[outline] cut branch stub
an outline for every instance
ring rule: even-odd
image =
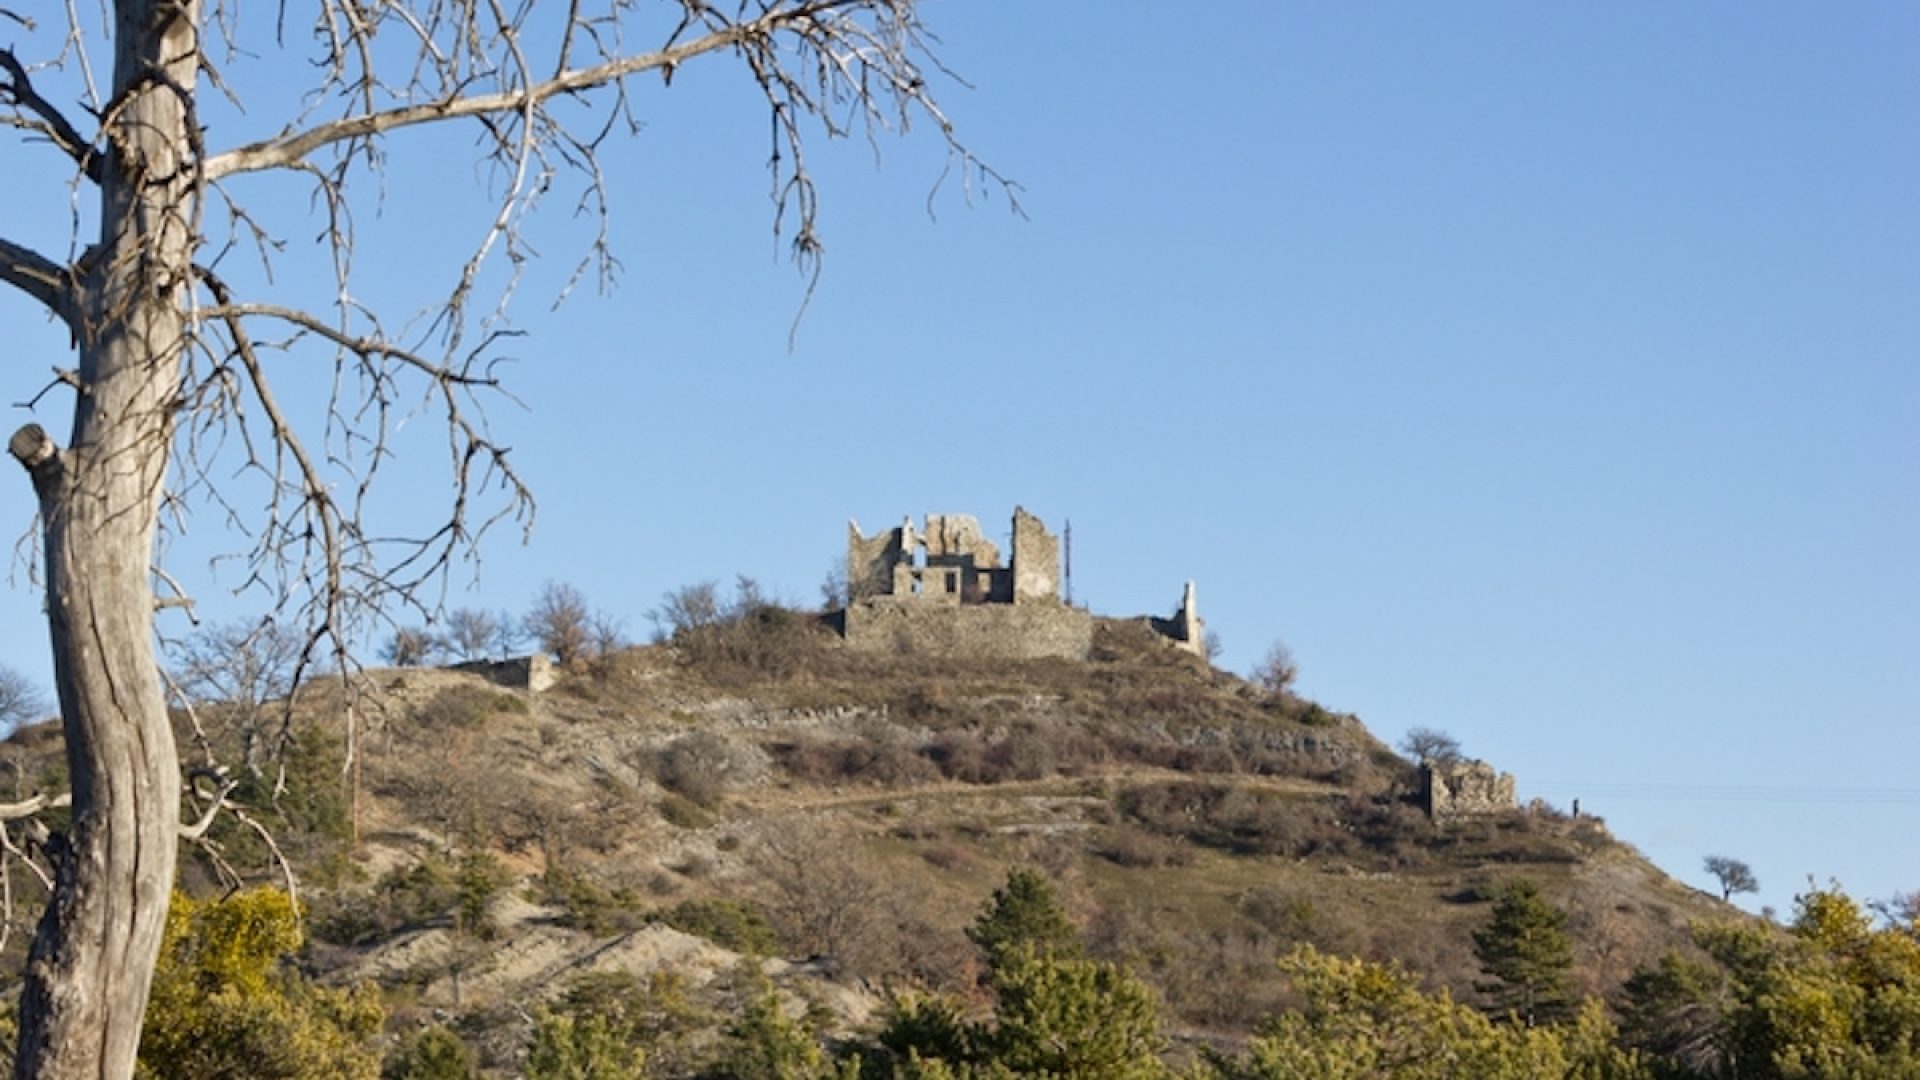
[[[30,423],[18,429],[9,440],[9,452],[31,476],[36,492],[43,498],[48,497],[60,469],[59,449],[41,425]]]

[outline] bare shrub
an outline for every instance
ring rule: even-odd
[[[946,778],[965,783],[989,783],[994,779],[987,760],[988,747],[984,739],[976,733],[961,731],[947,731],[936,735],[924,752]]]
[[[525,713],[526,705],[511,695],[477,686],[463,685],[444,689],[413,711],[413,718],[418,726],[431,732],[455,728],[474,728],[494,713]]]
[[[698,731],[674,739],[656,752],[652,771],[654,779],[667,789],[705,808],[712,808],[731,790],[755,779],[764,771],[765,759],[759,750],[712,731]]]
[[[743,850],[761,885],[761,906],[790,954],[824,959],[841,972],[881,984],[957,988],[971,975],[971,951],[954,920],[941,918],[940,905],[915,882],[894,876],[867,854],[856,833],[822,823],[792,821],[773,826]]]
[[[655,625],[657,640],[670,640],[718,625],[724,617],[717,582],[704,581],[674,589],[663,596],[660,606],[647,612],[647,617]]]
[[[946,843],[933,845],[920,852],[920,857],[930,865],[938,869],[951,872],[964,871],[978,862],[973,853],[965,847],[957,844]]]
[[[776,761],[795,779],[818,785],[857,783],[886,787],[902,787],[931,781],[940,777],[939,769],[915,750],[896,740],[830,739],[804,736],[772,748]]]
[[[1193,860],[1192,851],[1160,834],[1134,826],[1123,825],[1109,830],[1096,849],[1098,854],[1120,866],[1132,868],[1157,868],[1189,865]]]
[[[1299,674],[1298,666],[1288,646],[1282,641],[1276,640],[1250,674],[1250,680],[1268,694],[1278,697],[1289,693]]]
[[[1316,905],[1296,892],[1271,885],[1255,887],[1237,898],[1236,906],[1240,913],[1268,934],[1285,944],[1313,941],[1321,917]]]
[[[1248,787],[1213,783],[1168,783],[1144,785],[1124,792],[1118,801],[1122,811],[1141,825],[1169,837],[1183,837],[1200,844],[1242,854],[1280,854],[1295,855],[1346,850],[1353,838],[1324,803]]]
[[[985,755],[985,761],[990,774],[990,782],[1004,782],[1010,780],[1032,781],[1048,777],[1056,773],[1059,763],[1057,748],[1051,741],[1024,732],[1001,737],[990,744]]]
[[[746,853],[764,890],[763,906],[788,949],[796,955],[830,957],[845,963],[872,948],[881,922],[880,912],[888,892],[886,884],[853,836],[835,829],[790,822],[770,829]]]
[[[419,667],[431,662],[445,650],[444,642],[430,630],[418,627],[400,627],[395,629],[382,648],[382,658],[394,667]]]

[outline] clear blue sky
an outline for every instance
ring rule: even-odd
[[[787,331],[805,290],[768,231],[766,117],[718,57],[636,96],[644,131],[609,157],[623,274],[616,292],[546,307],[583,240],[556,199],[518,307],[514,404],[492,411],[541,500],[531,546],[498,536],[465,603],[520,609],[547,578],[574,582],[639,635],[663,590],[743,572],[804,603],[840,552],[847,517],[874,528],[929,511],[973,512],[998,531],[1016,503],[1073,528],[1075,597],[1115,615],[1169,609],[1190,577],[1236,671],[1283,637],[1300,660],[1302,689],[1394,742],[1411,726],[1440,728],[1518,778],[1522,797],[1581,803],[1678,878],[1706,887],[1705,854],[1744,858],[1781,911],[1811,875],[1872,899],[1920,882],[1920,145],[1920,9],[1905,3],[1204,5],[1091,5],[935,0],[925,10],[972,89],[945,86],[945,104],[975,148],[1024,185],[1025,220],[991,197],[969,208],[952,181],[927,204],[942,158],[928,141],[816,146],[828,267],[791,351]],[[484,213],[464,137],[395,141],[387,202],[361,213],[365,297],[402,316],[451,273]],[[10,402],[31,396],[65,342],[10,295],[0,309],[15,343]],[[27,192],[12,177],[0,234],[62,248],[64,191]],[[45,671],[35,596],[16,581],[0,642],[15,667]],[[429,440],[394,490],[397,514],[433,502]],[[181,549],[185,573],[224,539],[211,514]],[[236,65],[228,76],[263,94],[296,65]],[[18,481],[0,503],[23,530],[32,504]],[[311,224],[290,228],[289,263],[311,254]],[[301,213],[305,204],[258,186],[264,204]],[[201,583],[210,609],[248,611]]]

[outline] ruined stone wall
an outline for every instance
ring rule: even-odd
[[[1430,817],[1440,820],[1503,812],[1517,808],[1516,784],[1513,775],[1498,772],[1485,761],[1471,760],[1448,763],[1426,762],[1421,767],[1423,805]]]
[[[558,675],[551,660],[547,656],[536,654],[530,656],[511,658],[504,660],[479,660],[456,663],[449,666],[451,670],[476,674],[497,685],[539,693],[551,687],[557,680]]]
[[[1207,654],[1205,639],[1205,623],[1197,614],[1196,588],[1194,582],[1188,581],[1185,585],[1180,606],[1170,618],[1150,617],[1148,621],[1155,631],[1168,639],[1174,645],[1204,658]]]
[[[979,604],[950,607],[878,600],[853,605],[845,612],[845,639],[849,648],[864,652],[919,656],[1023,659],[1047,657],[1087,659],[1092,648],[1093,616],[1085,611],[1056,604],[1031,605]]]
[[[848,527],[847,586],[851,597],[855,599],[892,592],[896,567],[903,561],[903,556],[912,546],[911,523],[884,531],[870,538],[863,535],[857,523],[850,520]]]
[[[1039,518],[1017,506],[1013,518],[1012,549],[1012,603],[1019,604],[1056,601],[1060,594],[1059,580],[1061,557],[1059,540],[1047,530]]]
[[[1000,555],[997,547],[986,538],[974,516],[965,514],[927,514],[926,521],[925,547],[928,566],[958,566],[984,569],[1000,566]]]

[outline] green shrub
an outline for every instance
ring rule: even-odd
[[[378,1055],[370,1048],[384,1015],[372,988],[334,989],[314,985],[288,963],[301,945],[300,922],[291,899],[277,890],[256,887],[217,901],[199,902],[177,892],[170,907],[139,1048],[141,1076],[242,1076],[271,1080],[372,1079],[378,1075]]]
[[[673,928],[708,940],[730,950],[751,956],[773,956],[779,951],[778,935],[762,911],[752,903],[717,898],[685,901],[657,915],[659,921]]]
[[[478,1065],[475,1053],[454,1033],[443,1026],[433,1026],[420,1031],[405,1041],[388,1059],[382,1071],[383,1080],[476,1080]]]
[[[691,799],[669,791],[659,800],[658,808],[662,819],[676,827],[689,830],[705,829],[716,823],[714,816]]]

